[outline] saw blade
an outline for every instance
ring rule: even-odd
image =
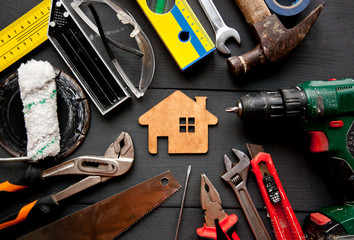
[[[18,239],[21,240],[39,239],[84,240],[94,239],[101,240],[113,239],[120,235],[142,218],[156,208],[163,202],[179,190],[181,186],[169,170],[148,180],[132,187],[122,192],[101,201],[52,223],[30,233]]]

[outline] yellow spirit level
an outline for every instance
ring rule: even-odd
[[[199,60],[215,50],[215,46],[188,4],[185,0],[176,0],[171,5],[171,1],[165,0],[137,0],[138,3],[171,54],[181,70],[184,70]]]

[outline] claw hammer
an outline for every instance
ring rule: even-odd
[[[271,13],[263,0],[236,0],[237,3],[247,21],[253,29],[256,36],[259,40],[259,42],[254,49],[240,56],[235,56],[229,57],[227,61],[230,71],[234,77],[240,77],[250,71],[258,65],[265,65],[276,61],[286,56],[303,40],[323,9],[324,3],[321,4],[304,19],[301,23],[290,29],[285,28],[276,15]]]

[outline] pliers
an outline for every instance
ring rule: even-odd
[[[203,239],[224,240],[239,240],[239,238],[235,231],[234,227],[238,219],[234,213],[230,215],[226,214],[221,205],[221,199],[219,194],[215,188],[205,174],[201,174],[201,191],[200,196],[202,209],[204,210],[204,214],[205,222],[203,227],[197,229],[197,233],[199,237]]]
[[[104,182],[115,176],[121,175],[127,172],[132,166],[134,159],[134,150],[132,140],[128,133],[122,132],[108,148],[103,156],[80,156],[51,168],[41,171],[38,167],[30,166],[22,178],[16,181],[12,182],[7,181],[0,184],[0,191],[7,192],[15,192],[27,188],[32,184],[37,183],[49,177],[64,175],[86,175],[87,177],[57,193],[38,199],[26,205],[16,212],[4,218],[0,219],[0,230],[22,222],[29,218],[33,218],[45,214],[50,213],[59,203],[62,200],[99,183]]]

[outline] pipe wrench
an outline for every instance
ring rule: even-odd
[[[15,192],[29,187],[30,184],[37,184],[45,179],[49,177],[64,175],[86,175],[87,177],[57,193],[44,197],[38,199],[26,205],[14,213],[4,218],[0,219],[0,230],[20,223],[30,218],[35,218],[52,212],[53,208],[57,207],[60,201],[90,187],[125,173],[131,168],[134,160],[134,152],[132,140],[128,133],[122,132],[106,151],[105,156],[81,156],[68,161],[48,169],[41,171],[38,167],[30,166],[22,178],[13,182],[7,181],[0,184],[0,192]]]

